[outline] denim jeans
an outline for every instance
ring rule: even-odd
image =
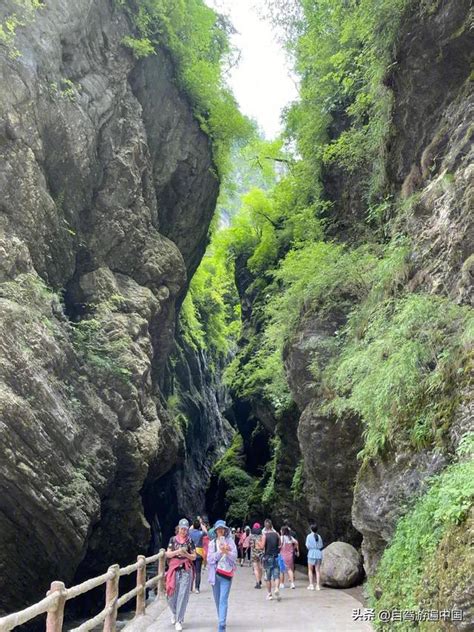
[[[279,580],[280,574],[280,569],[277,556],[263,556],[263,565],[265,573],[265,581]]]
[[[181,569],[176,570],[176,584],[174,593],[169,597],[168,602],[170,609],[176,618],[178,622],[183,623],[190,593],[192,578],[192,572]]]
[[[226,621],[228,605],[228,601],[232,580],[228,578],[216,574],[215,581],[213,588],[213,593],[218,615],[218,623],[219,621],[218,630],[220,632],[225,632],[226,628]]]
[[[200,555],[197,555],[194,565],[195,565],[195,586],[196,590],[200,590],[201,578],[201,574],[203,559]]]

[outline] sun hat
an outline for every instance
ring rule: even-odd
[[[256,522],[253,525],[253,529],[260,529],[261,527],[260,523]]]
[[[178,527],[183,528],[189,529],[189,521],[186,519],[184,518],[180,520],[178,524]]]
[[[214,526],[214,529],[222,528],[226,529],[228,528],[225,521],[223,520],[217,520]]]

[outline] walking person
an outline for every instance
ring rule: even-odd
[[[295,553],[298,547],[298,541],[291,534],[289,526],[284,526],[281,531],[282,534],[281,541],[280,555],[283,560],[286,570],[283,574],[282,581],[280,588],[283,588],[285,584],[285,575],[288,574],[289,583],[291,588],[295,590],[294,577],[294,569]]]
[[[297,535],[293,528],[292,529],[291,524],[288,518],[287,518],[283,521],[282,526],[282,528],[286,526],[289,530],[289,535],[296,539],[297,539]]]
[[[243,553],[243,562],[248,561],[249,568],[251,565],[251,553],[250,549],[251,545],[251,530],[249,526],[246,526],[244,530],[244,536],[242,545]]]
[[[240,533],[238,549],[238,553],[240,560],[240,564],[241,568],[244,564],[245,556],[244,546],[244,543],[247,537],[246,530],[246,528],[243,528]]]
[[[293,568],[296,562],[296,557],[299,557],[300,554],[299,545],[297,534],[295,530],[291,527],[291,524],[288,518],[287,518],[283,521],[282,525],[282,529],[284,526],[288,527],[289,531],[289,535],[295,539],[297,543],[296,547],[295,547],[294,551]]]
[[[208,581],[212,586],[218,617],[218,632],[225,632],[228,606],[228,600],[233,577],[236,567],[237,551],[234,539],[224,520],[218,520],[215,524],[216,538],[210,541],[208,555]]]
[[[253,525],[250,537],[250,542],[251,560],[256,581],[254,589],[261,589],[262,583],[262,578],[263,570],[262,565],[263,551],[260,543],[262,534],[261,524],[257,522],[253,524]]]
[[[182,630],[183,623],[193,579],[194,569],[193,563],[196,558],[195,546],[189,535],[189,521],[184,518],[179,521],[177,534],[171,538],[166,553],[166,557],[169,563],[169,567],[166,576],[166,591],[168,599],[168,604],[172,614],[171,621],[175,626],[175,630]]]
[[[242,531],[240,527],[237,527],[237,528],[234,535],[234,539],[238,554],[237,562],[240,563],[242,557],[241,553],[240,540],[242,535]]]
[[[269,519],[264,520],[264,528],[262,533],[261,544],[263,551],[263,564],[267,589],[267,600],[272,600],[275,595],[277,602],[281,600],[279,588],[280,572],[278,558],[280,546],[280,537],[273,527],[272,521]]]
[[[307,588],[309,590],[313,590],[315,589],[313,581],[313,573],[316,577],[316,590],[320,590],[320,570],[323,554],[322,555],[323,542],[321,537],[318,533],[318,529],[316,523],[310,526],[311,530],[306,539],[306,547],[308,550],[308,572],[309,584]]]
[[[202,522],[204,524],[205,528],[205,532],[203,538],[203,548],[204,552],[203,559],[203,568],[206,569],[207,567],[207,556],[208,548],[210,540],[209,533],[209,523],[208,519],[204,518]]]
[[[207,532],[207,528],[199,516],[193,521],[192,527],[189,531],[189,535],[195,546],[196,555],[196,559],[194,563],[195,571],[194,592],[198,594],[200,593],[201,573],[203,562],[205,557],[204,542],[204,537]]]

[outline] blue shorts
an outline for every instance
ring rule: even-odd
[[[308,560],[307,560],[309,565],[317,566],[321,565],[322,560],[322,556],[316,558],[313,553],[313,555],[308,555]]]
[[[263,566],[265,573],[265,581],[279,580],[280,575],[280,571],[279,564],[277,556],[264,556],[262,562],[263,560]]]

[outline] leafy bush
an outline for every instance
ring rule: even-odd
[[[304,497],[304,465],[302,459],[298,464],[295,470],[291,486],[291,490],[293,498],[296,502]]]
[[[433,479],[429,489],[416,503],[412,510],[399,520],[392,542],[383,555],[376,574],[369,581],[370,605],[377,610],[418,610],[425,590],[423,584],[427,571],[438,554],[439,544],[447,532],[466,519],[474,498],[474,461],[454,463]],[[381,630],[396,630],[401,632],[412,629],[412,622],[391,622],[387,624],[378,623],[377,628]],[[437,623],[431,627],[427,625],[424,629],[438,630]],[[375,595],[381,592],[381,596],[377,599]]]
[[[218,487],[225,491],[224,497],[227,507],[226,518],[229,523],[241,524],[248,519],[249,509],[249,500],[251,499],[256,482],[244,469],[245,465],[245,459],[243,447],[243,437],[237,432],[234,437],[231,445],[220,460],[214,465],[213,474],[217,477]]]
[[[390,299],[376,303],[365,317],[366,326],[362,332],[360,325],[360,310],[354,310],[346,330],[346,341],[341,354],[327,372],[327,380],[337,394],[328,409],[341,413],[349,409],[358,413],[365,423],[365,444],[361,454],[364,459],[372,458],[386,450],[389,445],[406,442],[417,448],[442,441],[444,432],[449,427],[466,375],[469,350],[464,334],[473,318],[469,309],[460,307],[441,297],[419,294],[408,294],[395,300]]]
[[[225,374],[225,380],[242,397],[259,397],[263,395],[277,413],[282,413],[290,406],[292,401],[285,374],[282,355],[284,347],[294,331],[302,313],[318,309],[322,311],[336,307],[340,310],[348,310],[356,300],[368,294],[372,279],[371,271],[376,267],[378,260],[367,246],[352,252],[342,246],[321,241],[313,242],[309,241],[298,248],[290,250],[276,270],[272,272],[273,284],[266,286],[266,297],[262,311],[261,322],[265,325],[260,335],[252,338],[241,353],[231,364]]]
[[[392,64],[401,20],[409,7],[416,6],[413,0],[363,0],[359,2],[342,0],[322,0],[316,3],[309,0],[303,0],[299,11],[282,11],[279,2],[274,3],[273,15],[277,27],[283,30],[287,46],[293,56],[296,70],[301,78],[301,100],[290,108],[287,114],[287,132],[296,142],[313,180],[318,180],[322,164],[335,163],[349,172],[357,171],[368,198],[373,199],[382,195],[385,183],[384,165],[385,147],[389,129],[392,104],[391,92],[383,82]],[[335,134],[333,128],[343,130]]]
[[[240,306],[233,276],[233,269],[226,260],[225,246],[220,234],[216,233],[201,263],[191,281],[188,293],[183,303],[180,314],[180,326],[185,340],[191,347],[207,351],[210,359],[214,366],[220,364],[234,348],[239,330],[240,316]]]

